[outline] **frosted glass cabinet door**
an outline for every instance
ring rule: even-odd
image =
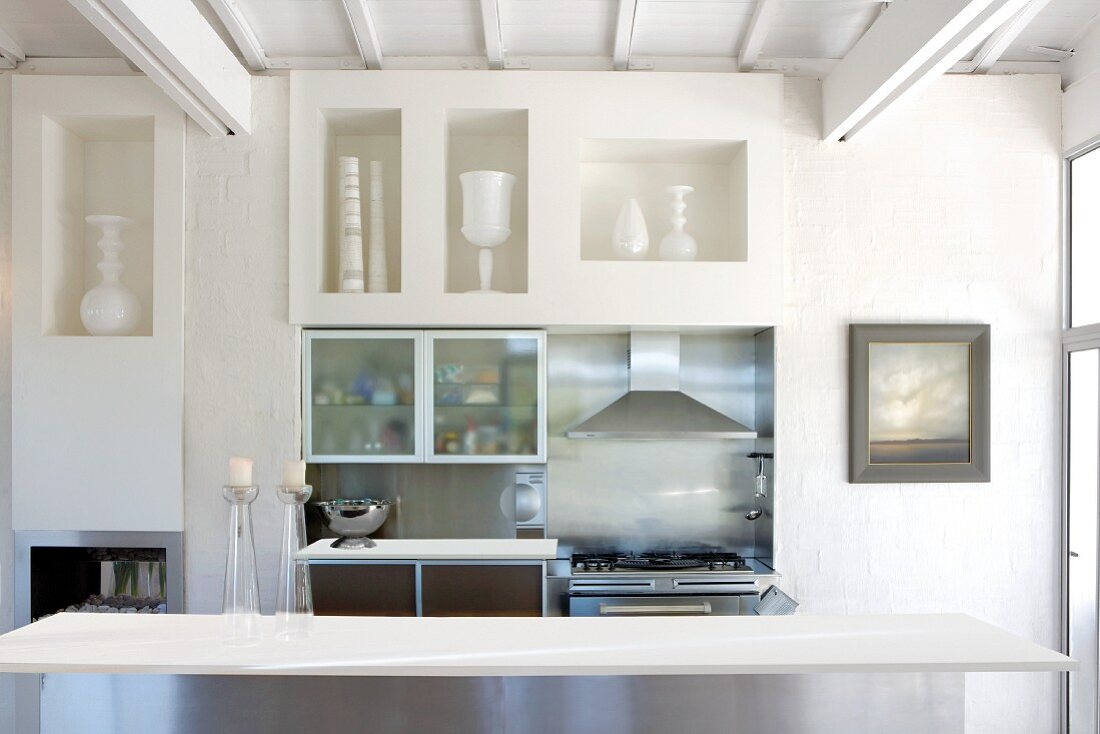
[[[540,331],[429,331],[426,338],[427,366],[424,392],[428,405],[426,452],[431,462],[494,463],[544,462],[546,458],[546,388],[545,333]]]
[[[322,463],[397,463],[422,461],[419,384],[418,378],[422,357],[422,331],[309,331],[305,334],[303,408],[306,461]]]

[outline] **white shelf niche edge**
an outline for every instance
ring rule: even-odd
[[[747,142],[742,140],[585,139],[581,141],[580,161],[581,211],[581,259],[588,261],[619,261],[612,248],[613,229],[621,207],[631,198],[637,198],[646,221],[650,244],[644,261],[659,261],[659,241],[671,230],[672,196],[665,190],[671,185],[689,185],[696,189],[685,197],[687,223],[684,229],[696,239],[698,249],[697,262],[745,262],[747,258]]]

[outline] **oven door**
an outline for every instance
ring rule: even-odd
[[[690,616],[733,616],[750,613],[760,597],[756,594],[700,595],[681,594],[664,596],[658,595],[603,596],[570,594],[568,598],[568,615],[580,617]]]

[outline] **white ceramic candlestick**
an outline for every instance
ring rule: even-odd
[[[480,288],[470,293],[500,293],[492,289],[493,255],[491,249],[505,243],[510,235],[510,218],[511,196],[516,179],[515,175],[498,171],[471,171],[460,174],[463,196],[463,225],[460,231],[470,243],[482,248],[478,257]]]
[[[666,187],[666,192],[672,194],[673,198],[672,205],[673,215],[670,220],[673,228],[662,240],[659,247],[661,260],[686,261],[695,260],[697,252],[697,245],[694,237],[683,230],[687,220],[684,214],[686,209],[685,196],[694,191],[694,187],[683,185]]]
[[[102,235],[97,245],[104,255],[97,267],[102,274],[102,282],[85,293],[80,305],[80,317],[89,334],[100,336],[125,336],[134,332],[141,318],[141,305],[136,295],[120,281],[125,268],[119,256],[125,245],[121,238],[121,232],[134,224],[134,220],[125,217],[112,215],[91,215],[84,218],[87,222],[101,229]]]

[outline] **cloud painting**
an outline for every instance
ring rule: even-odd
[[[926,464],[969,463],[971,450],[970,403],[971,356],[969,343],[903,343],[873,342],[869,344],[868,403],[869,460],[871,464]]]

